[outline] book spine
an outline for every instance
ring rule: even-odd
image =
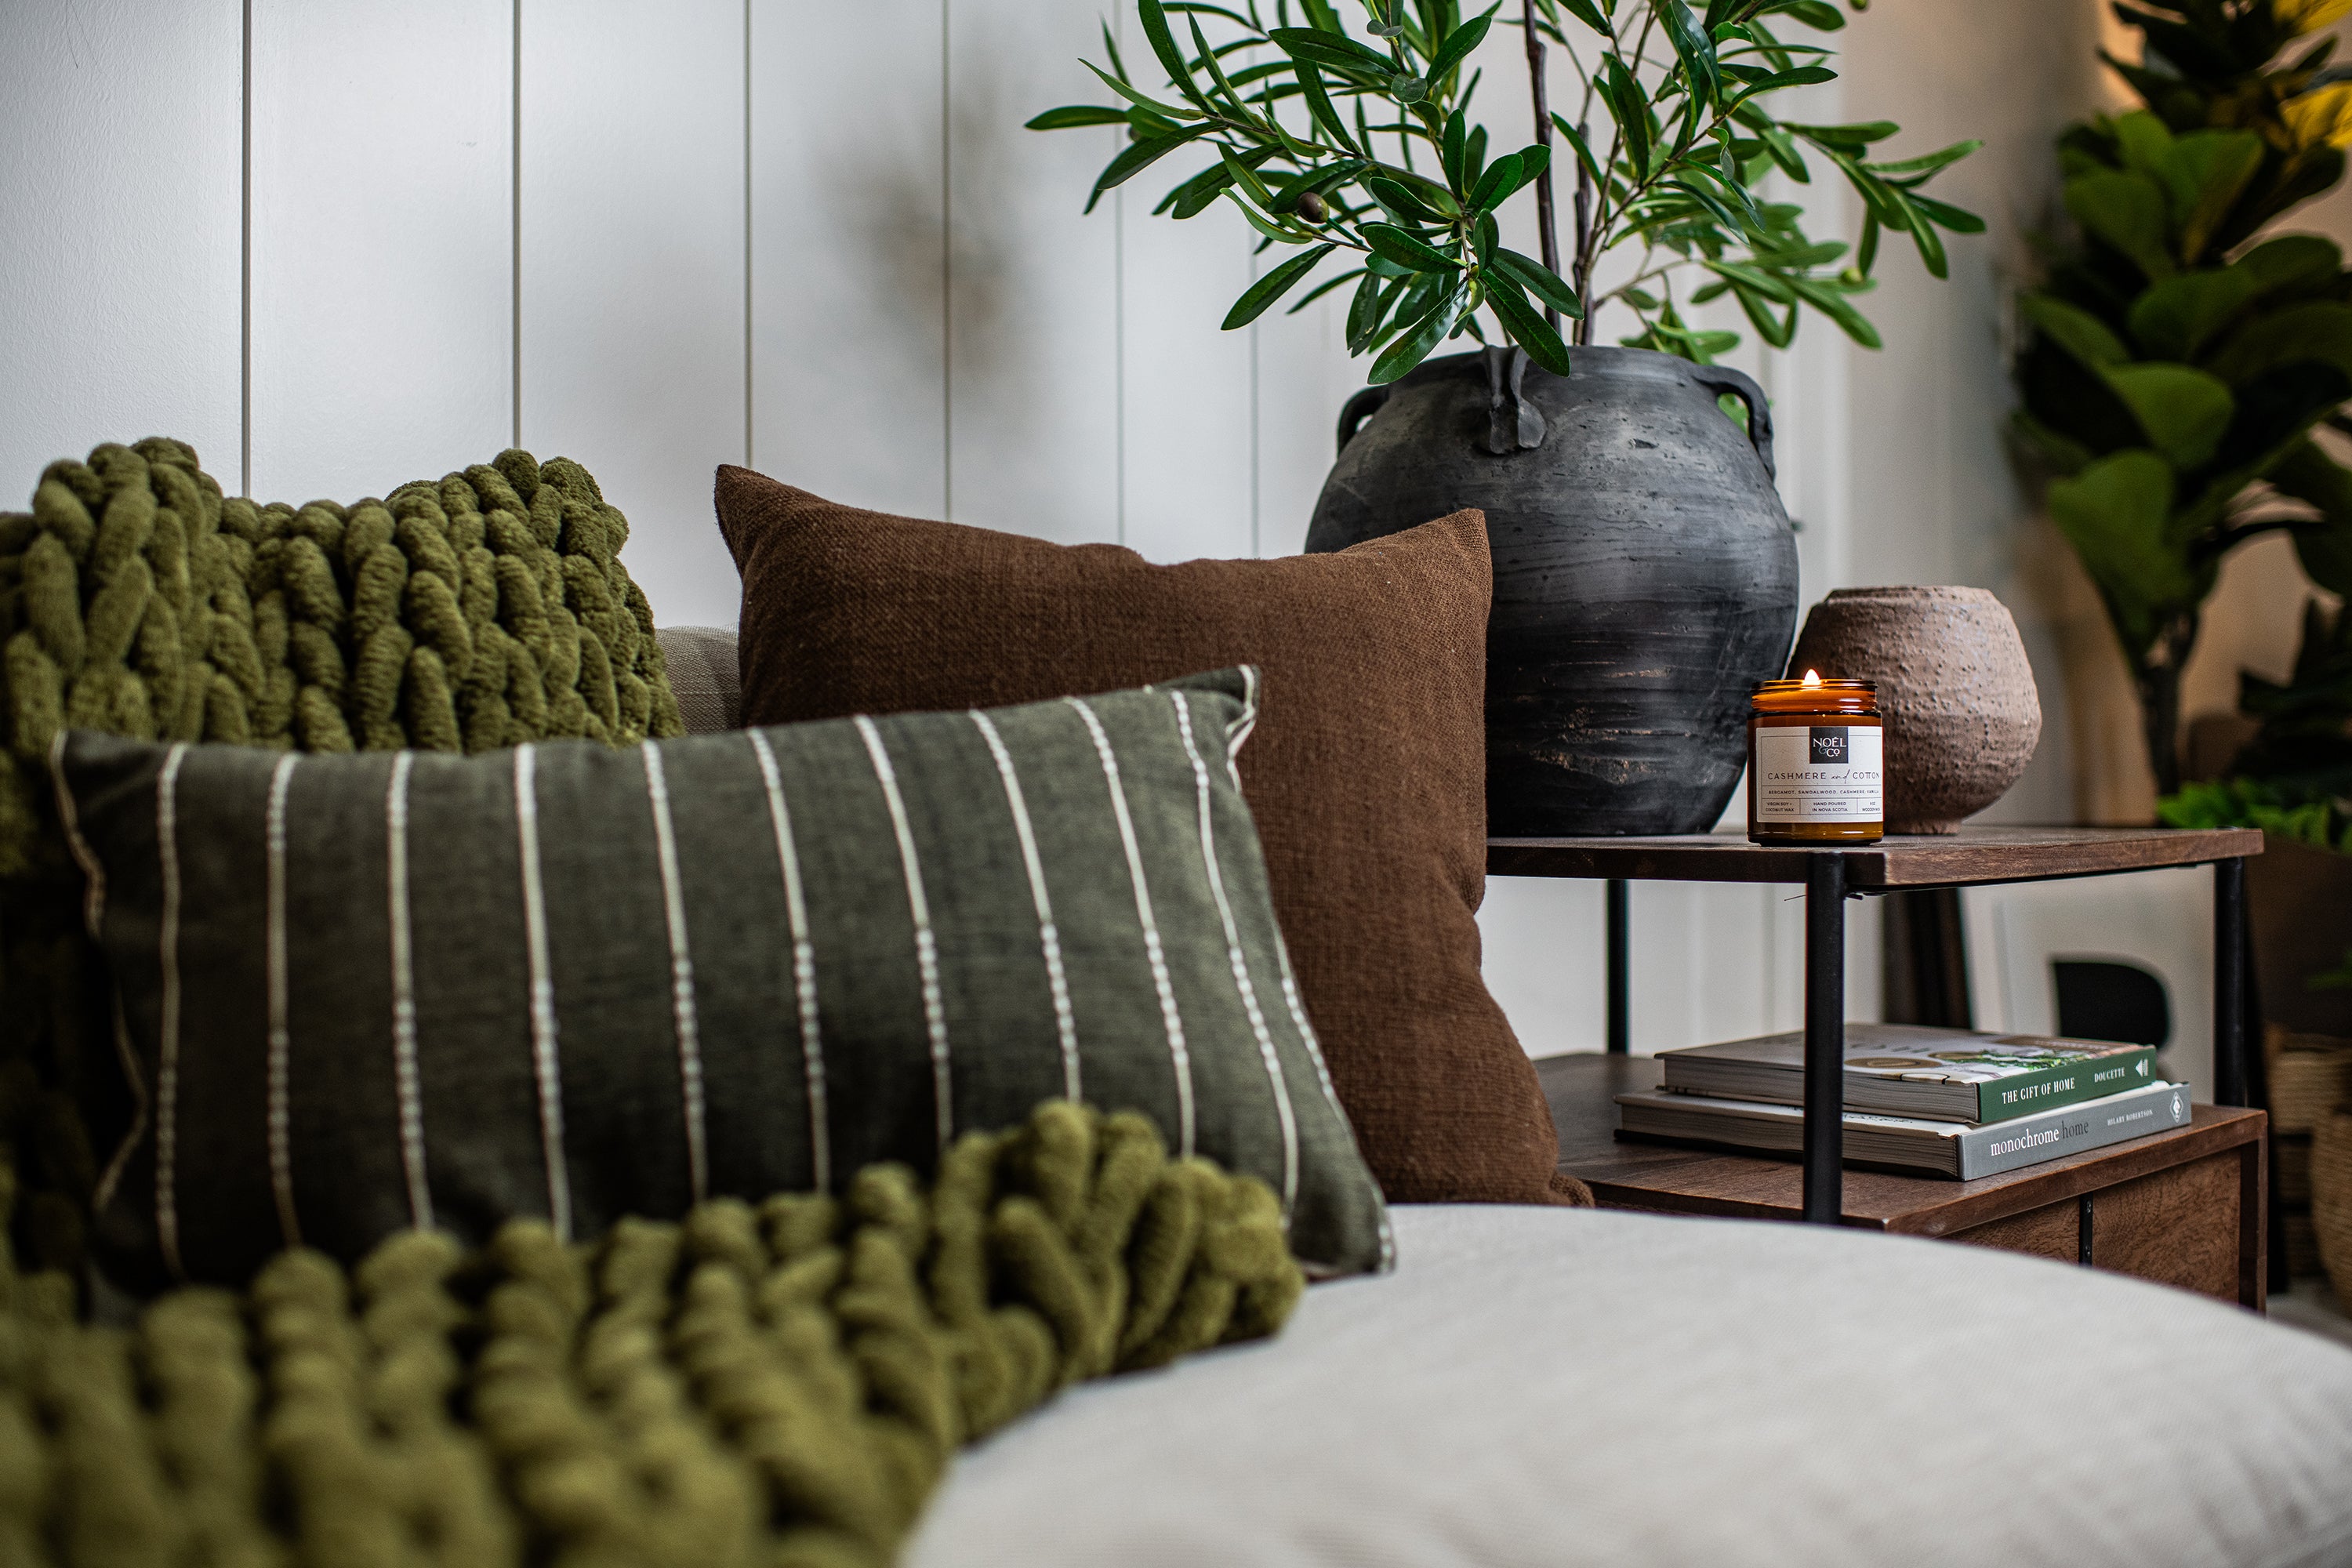
[[[2092,1108],[2054,1110],[1970,1130],[1960,1135],[1960,1177],[1966,1181],[2022,1168],[2188,1124],[2191,1115],[2188,1086],[2175,1084],[2113,1104]]]
[[[2062,1066],[1979,1085],[1979,1122],[2007,1121],[2068,1105],[2103,1098],[2160,1081],[2155,1049],[2149,1048]]]

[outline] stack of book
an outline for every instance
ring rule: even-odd
[[[2188,1124],[2190,1113],[2187,1086],[2163,1080],[2151,1047],[2030,1036],[1994,1035],[1910,1026],[1848,1024],[1842,1140],[1845,1161],[1971,1181]],[[1618,1095],[1621,1134],[1724,1146],[1744,1151],[1794,1153],[1802,1148],[1803,1036],[1790,1033],[1660,1053],[1662,1088]]]

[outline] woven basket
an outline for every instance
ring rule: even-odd
[[[2352,1040],[2336,1037],[2292,1033],[2273,1027],[2266,1031],[2265,1043],[2269,1078],[2269,1097],[2273,1129],[2279,1133],[2311,1132],[2341,1103],[2352,1099]]]
[[[2352,1311],[2352,1104],[2335,1109],[2316,1128],[2312,1154],[2313,1220],[2321,1258],[2337,1296],[2347,1311]]]
[[[2279,1133],[2274,1137],[2276,1196],[2280,1204],[2300,1211],[2308,1210],[2312,1196],[2311,1163],[2311,1139],[2309,1134]]]

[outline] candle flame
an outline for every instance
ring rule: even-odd
[[[1805,673],[1802,679],[1801,685],[1806,688],[1817,688],[1822,685],[1822,679],[1817,671],[1809,668]]]

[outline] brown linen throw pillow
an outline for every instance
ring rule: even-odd
[[[717,515],[744,582],[740,647],[744,723],[761,725],[877,712],[1002,706],[1162,680],[1197,669],[1248,663],[1265,672],[1262,716],[1239,762],[1300,990],[1364,1155],[1391,1201],[1553,1201],[1556,1136],[1534,1071],[1482,980],[1476,911],[1484,884],[1483,661],[1492,574],[1483,515],[1471,510],[1333,554],[1159,565],[1115,545],[1074,545],[843,507],[739,467],[719,468]]]

